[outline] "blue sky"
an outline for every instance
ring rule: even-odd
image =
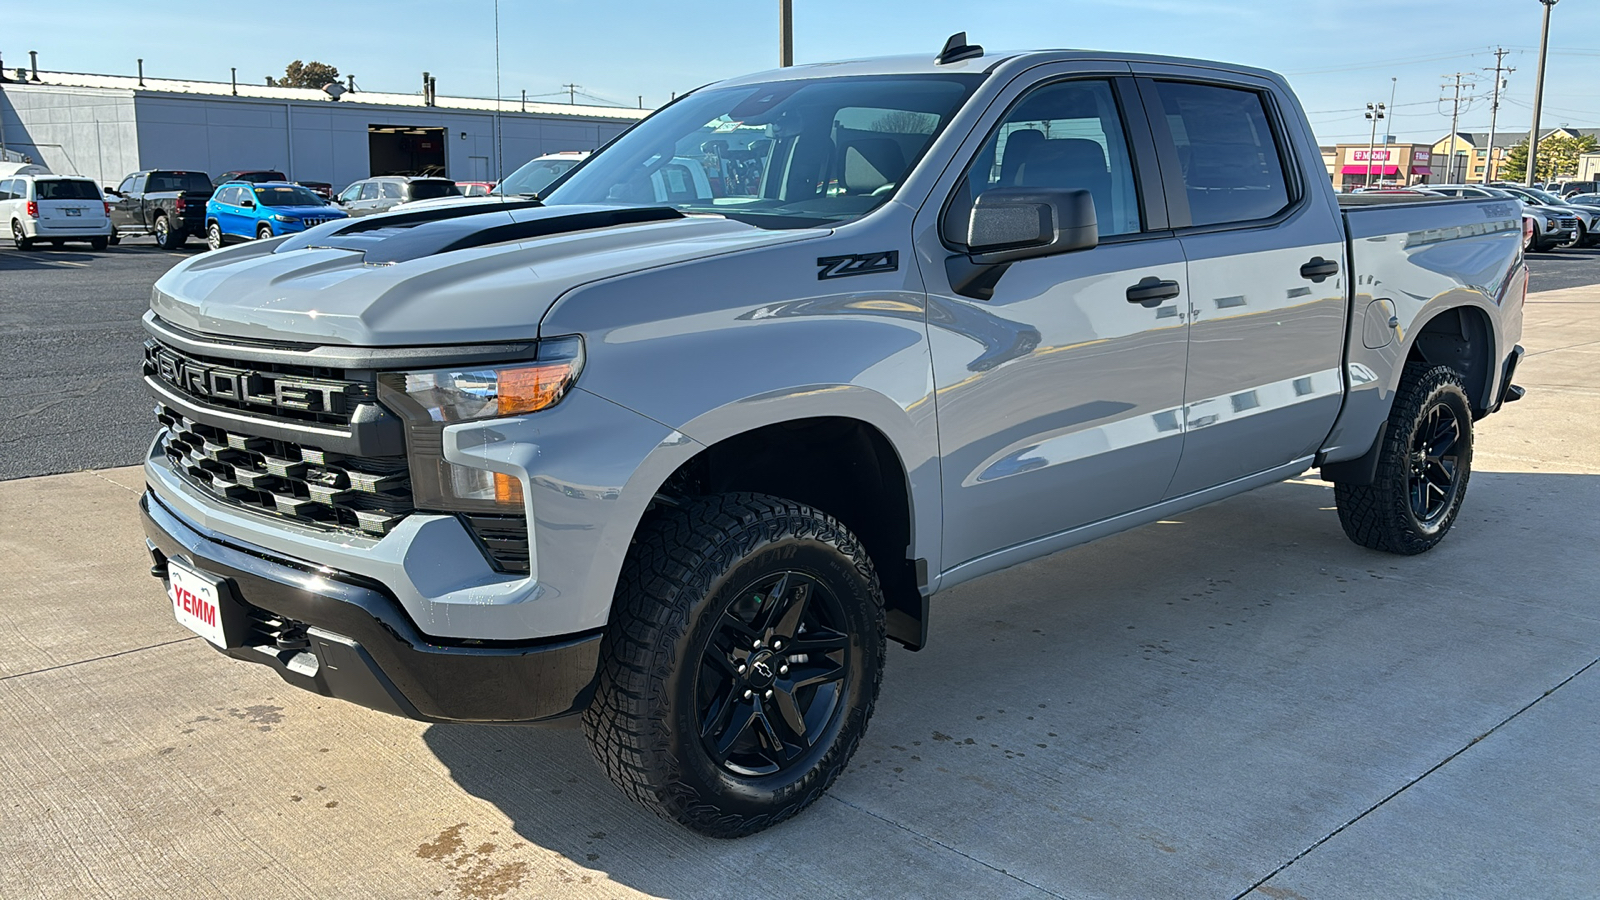
[[[1449,132],[1449,107],[1438,102],[1443,74],[1476,72],[1484,97],[1463,107],[1462,130],[1487,130],[1493,46],[1512,48],[1510,84],[1500,112],[1501,130],[1526,130],[1530,122],[1541,8],[1537,0],[1018,0],[794,0],[797,62],[897,53],[935,53],[949,33],[962,30],[989,49],[1047,47],[1111,49],[1213,58],[1269,68],[1290,76],[1323,143],[1365,141],[1364,103],[1396,99],[1389,126],[1401,139],[1431,140]],[[148,75],[227,81],[229,66],[238,66],[241,79],[257,82],[297,58],[332,63],[367,90],[416,91],[423,69],[435,74],[441,94],[491,97],[495,91],[493,2],[487,1],[276,0],[271,3],[205,5],[94,0],[48,3],[9,2],[0,47],[7,67],[26,64],[28,50],[39,50],[42,69],[131,75],[141,55]],[[656,106],[676,91],[775,65],[777,0],[726,2],[538,2],[503,0],[500,5],[501,94],[554,95],[572,81],[585,93],[620,104]],[[1561,0],[1554,12],[1543,124],[1600,127],[1600,2]]]

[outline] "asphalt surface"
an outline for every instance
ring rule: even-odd
[[[27,251],[0,249],[0,421],[0,480],[94,468],[124,466],[140,461],[153,433],[151,406],[138,378],[144,334],[138,319],[147,308],[152,284],[182,258],[205,249],[195,240],[186,251],[162,251],[146,238],[96,252],[78,244]]]
[[[0,394],[0,480],[141,463],[153,432],[151,405],[138,379],[144,334],[137,321],[147,307],[151,285],[173,264],[205,248],[193,239],[186,250],[166,252],[141,237],[98,254],[76,243],[64,249],[0,250],[0,374],[6,387]],[[1530,254],[1532,292],[1600,283],[1600,248]]]
[[[1328,485],[1301,477],[973,581],[934,598],[931,645],[917,654],[892,647],[874,720],[847,772],[803,815],[739,842],[702,839],[634,807],[598,772],[576,731],[436,725],[401,720],[288,687],[266,668],[225,658],[177,624],[148,567],[136,507],[143,473],[130,467],[0,482],[0,556],[9,562],[0,608],[0,897],[33,900],[152,900],[270,896],[349,898],[929,898],[1323,900],[1595,897],[1600,876],[1600,578],[1600,287],[1530,296],[1518,378],[1528,396],[1475,425],[1470,487],[1456,527],[1437,549],[1409,558],[1363,550],[1343,538]]]

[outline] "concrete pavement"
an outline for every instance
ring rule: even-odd
[[[1600,524],[1600,287],[1537,294],[1530,300],[1521,382],[1530,396],[1480,424],[1473,480],[1457,530],[1436,551],[1411,559],[1366,552],[1342,537],[1327,486],[1301,478],[967,584],[936,599],[933,644],[920,654],[892,651],[879,710],[853,766],[820,803],[796,820],[742,842],[710,842],[662,822],[621,799],[590,762],[576,731],[420,725],[288,689],[265,669],[227,660],[175,624],[145,565],[135,512],[139,470],[118,469],[0,483],[0,550],[14,565],[0,596],[0,860],[0,897],[227,897],[265,893],[320,897],[731,897],[1426,897],[1587,896],[1600,881],[1600,717]]]

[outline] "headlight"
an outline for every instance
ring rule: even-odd
[[[379,400],[407,421],[407,444],[415,504],[418,508],[473,511],[521,512],[524,505],[520,482],[512,476],[452,464],[442,457],[443,430],[450,424],[533,413],[555,406],[569,392],[581,370],[584,358],[582,341],[578,336],[540,341],[535,361],[380,374]]]
[[[287,223],[298,221],[299,220],[295,217],[278,214],[276,214],[271,217],[277,221]]]

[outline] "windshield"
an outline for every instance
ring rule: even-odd
[[[802,227],[849,222],[886,202],[982,78],[970,75],[923,75],[800,80],[714,90],[688,96],[640,123],[550,192],[546,204],[606,204],[630,206],[671,206],[684,211],[721,214],[767,228]]]
[[[461,193],[454,182],[446,180],[417,180],[409,183],[411,200],[420,200],[451,196],[460,196]]]
[[[213,189],[211,179],[203,173],[183,172],[156,172],[151,174],[145,189],[147,193],[164,192],[202,192],[210,195]]]
[[[266,186],[253,188],[255,196],[260,205],[270,207],[324,206],[327,201],[304,187],[295,185],[291,186]]]
[[[524,164],[490,192],[495,195],[527,196],[539,194],[557,178],[574,168],[580,160],[574,159],[540,160],[536,159]]]
[[[36,192],[38,200],[102,200],[99,190],[91,180],[36,180]]]

